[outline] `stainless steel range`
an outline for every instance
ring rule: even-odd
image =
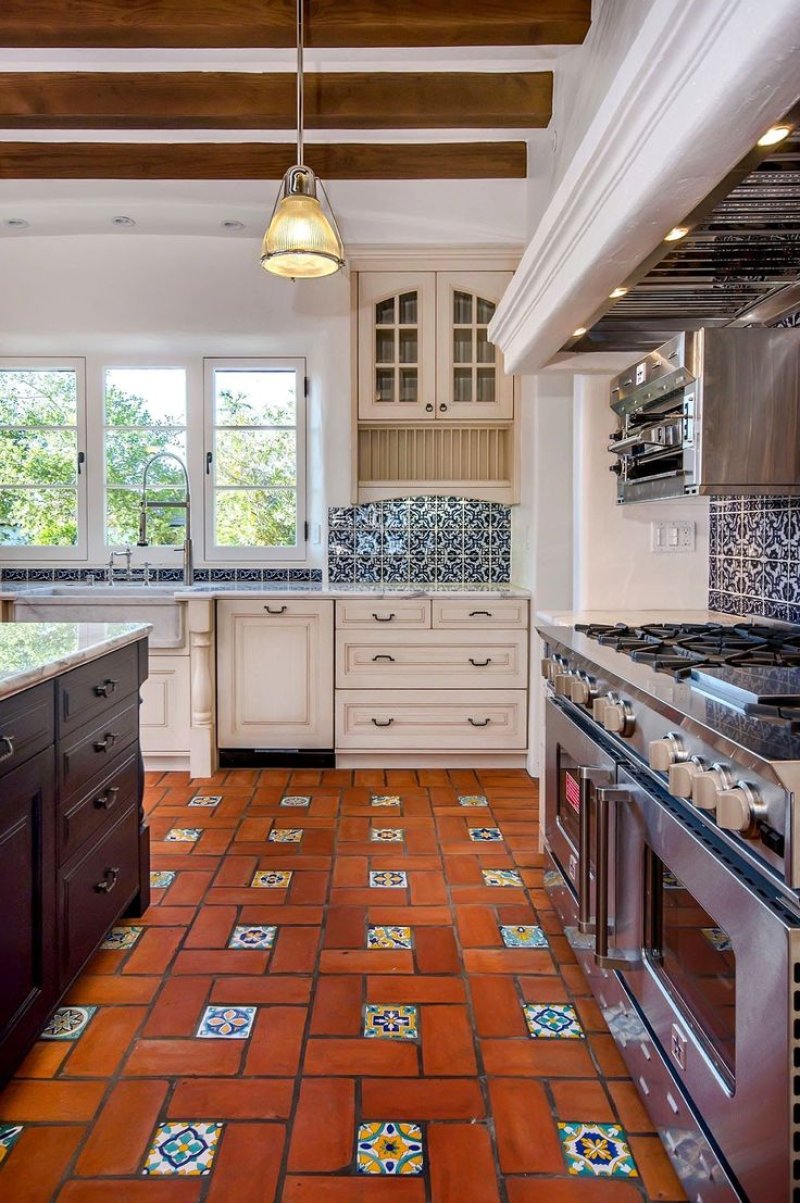
[[[700,1203],[745,1200],[755,1203],[799,1203],[800,1182],[800,1011],[800,628],[713,624],[684,626],[544,627],[546,691],[545,823],[547,847],[553,863],[545,881],[575,951],[690,1198]]]

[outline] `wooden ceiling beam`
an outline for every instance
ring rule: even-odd
[[[0,73],[0,127],[25,129],[76,128],[222,128],[293,129],[295,124],[295,75],[290,73],[265,74],[221,72],[48,72],[26,73]],[[552,105],[552,72],[475,73],[449,72],[397,72],[307,74],[305,85],[305,125],[311,129],[541,128],[549,124]]]
[[[0,45],[13,47],[206,48],[292,47],[295,43],[295,0],[147,0],[143,3],[126,0],[12,0],[0,3]],[[342,48],[516,45],[572,45],[582,43],[590,24],[591,0],[459,0],[364,0],[306,0],[305,37],[307,46]]]
[[[0,142],[0,179],[134,179],[141,180],[186,179],[253,179],[278,180],[295,160],[295,148],[292,144],[236,143],[48,143]],[[368,180],[526,178],[526,143],[518,141],[435,144],[307,144],[306,163],[325,179],[349,179]]]

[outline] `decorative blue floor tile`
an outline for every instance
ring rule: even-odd
[[[565,884],[565,880],[562,874],[557,870],[545,870],[543,877],[543,881],[545,888],[555,888]]]
[[[203,1014],[196,1034],[196,1038],[214,1039],[218,1038],[231,1039],[246,1039],[250,1036],[256,1012],[255,1006],[223,1005],[208,1005]]]
[[[356,1170],[357,1174],[382,1175],[420,1175],[423,1171],[423,1152],[421,1127],[416,1123],[391,1121],[380,1121],[359,1124],[356,1151]]]
[[[207,1176],[210,1172],[218,1143],[224,1124],[193,1121],[177,1121],[158,1126],[146,1159],[143,1172],[147,1176],[166,1175]]]
[[[3,1124],[0,1124],[0,1167],[8,1156],[23,1130],[23,1125]]]
[[[570,1175],[594,1178],[600,1177],[637,1178],[638,1174],[626,1138],[626,1133],[619,1125],[604,1123],[571,1122],[558,1124],[559,1136],[566,1165]]]
[[[458,804],[463,807],[488,807],[488,799],[482,795],[458,795]]]
[[[296,808],[307,807],[311,804],[311,796],[304,796],[295,795],[291,796],[284,796],[279,803],[283,807],[292,807]]]
[[[364,1009],[364,1037],[403,1040],[414,1040],[418,1038],[419,1032],[417,1007],[408,1005],[367,1004]]]
[[[533,1003],[523,1005],[523,1010],[530,1037],[536,1039],[584,1039],[585,1035],[575,1009],[572,1005],[560,1003]]]
[[[41,1033],[40,1039],[51,1041],[73,1041],[78,1039],[83,1033],[97,1009],[97,1006],[65,1006],[57,1009]]]
[[[302,839],[303,833],[302,829],[278,829],[274,828],[269,832],[268,841],[278,843],[300,843]]]
[[[174,880],[176,875],[175,871],[150,871],[150,884],[151,888],[167,888]]]
[[[708,941],[717,951],[722,952],[732,951],[732,943],[727,933],[722,928],[713,927],[701,929],[704,935]]]
[[[403,840],[403,830],[391,828],[370,828],[370,839],[373,842],[388,843],[401,843]]]
[[[402,871],[388,870],[371,870],[369,873],[369,886],[372,888],[406,888],[408,884],[406,872]]]
[[[133,946],[142,934],[143,928],[136,926],[116,926],[111,928],[103,942],[100,946],[102,950],[126,950]]]
[[[222,800],[222,795],[196,795],[188,801],[188,806],[192,807],[209,808],[215,808]]]
[[[202,834],[202,829],[198,828],[172,828],[164,837],[165,842],[188,842],[192,843],[197,842]]]
[[[372,807],[395,807],[400,806],[402,801],[401,796],[397,795],[372,795],[370,803]]]
[[[250,884],[252,888],[272,888],[283,889],[287,888],[290,883],[292,876],[292,871],[267,870],[260,870],[255,872]]]
[[[520,887],[524,884],[517,870],[497,869],[485,869],[481,871],[486,886],[497,887],[505,887],[509,886]]]
[[[407,926],[388,925],[390,926],[369,926],[367,936],[367,947],[371,949],[382,949],[386,950],[399,949],[409,949],[413,947],[412,936],[412,929]]]
[[[277,930],[277,926],[247,925],[236,925],[228,943],[228,949],[269,949],[274,946]]]
[[[503,838],[500,829],[495,827],[471,827],[469,830],[469,837],[472,842],[501,842]]]
[[[509,948],[548,948],[548,939],[540,926],[500,926],[500,932],[504,945]]]

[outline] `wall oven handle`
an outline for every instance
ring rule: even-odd
[[[579,774],[579,849],[578,917],[577,926],[580,933],[592,933],[595,929],[591,919],[591,867],[589,851],[590,833],[590,817],[591,784],[607,785],[614,779],[611,771],[589,767],[579,767]]]
[[[612,807],[630,800],[630,795],[626,790],[614,787],[599,787],[595,792],[597,805],[596,828],[596,910],[595,961],[598,967],[605,969],[630,969],[630,961],[609,955],[608,935],[610,875],[610,819]]]

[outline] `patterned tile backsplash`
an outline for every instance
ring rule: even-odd
[[[709,605],[712,610],[780,619],[800,624],[800,498],[770,497],[712,498],[710,508],[710,548]]]
[[[414,497],[367,503],[358,506],[329,509],[328,562],[330,583],[392,584],[415,583],[481,584],[510,582],[511,572],[511,507],[498,503],[452,497]]]
[[[200,568],[194,570],[195,581],[199,583],[222,582],[254,582],[259,583],[282,582],[317,582],[322,580],[322,569]],[[0,568],[0,581],[13,582],[73,582],[84,581],[92,575],[98,583],[107,579],[107,565],[95,567],[67,568]],[[181,582],[183,573],[181,569],[169,568],[153,568],[151,572],[151,580],[155,582]],[[143,580],[143,568],[133,568],[131,576],[134,581]],[[115,581],[122,581],[125,571],[118,568],[115,572]]]

